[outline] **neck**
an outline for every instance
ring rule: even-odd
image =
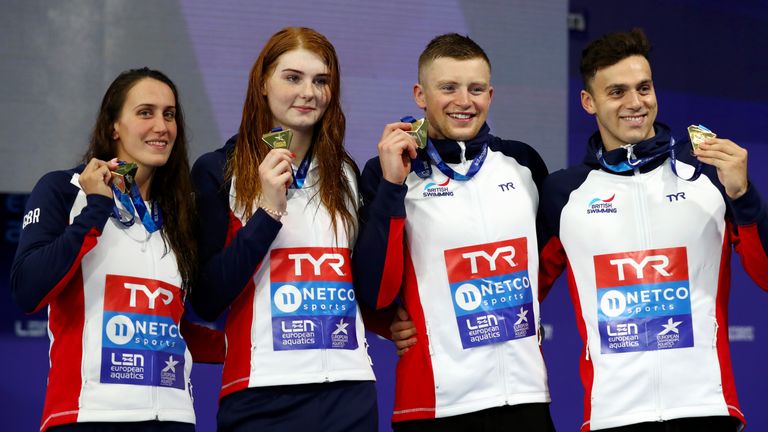
[[[148,199],[149,195],[152,178],[154,173],[154,169],[139,166],[135,179],[139,189],[142,199],[146,201]]]
[[[303,160],[311,145],[313,136],[313,131],[311,130],[306,132],[300,131],[294,131],[294,133],[291,142],[290,151],[296,154],[295,163],[299,163]]]

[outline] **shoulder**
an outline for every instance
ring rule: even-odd
[[[49,196],[54,195],[71,195],[74,197],[78,193],[80,189],[75,179],[83,170],[85,166],[82,165],[68,170],[59,170],[50,172],[41,177],[34,187],[32,194]]]
[[[548,174],[548,170],[544,161],[536,150],[528,144],[521,141],[513,140],[507,140],[492,136],[489,145],[490,150],[498,152],[508,157],[514,158],[519,164],[530,169],[538,184]]]
[[[214,182],[219,184],[223,184],[225,175],[228,156],[231,152],[233,147],[229,142],[226,145],[216,150],[204,154],[197,159],[193,165],[191,173],[193,179],[197,184],[201,181]]]

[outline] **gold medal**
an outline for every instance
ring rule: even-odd
[[[711,138],[716,138],[717,135],[705,127],[701,125],[692,125],[687,128],[692,146],[694,150],[698,150],[701,143],[703,143],[706,139]]]
[[[267,133],[262,136],[262,140],[273,149],[281,149],[279,148],[289,149],[292,138],[292,132],[289,128],[284,130],[280,130],[274,131]]]
[[[128,162],[124,162],[115,169],[117,170],[111,171],[111,184],[118,188],[123,193],[128,193],[133,185],[136,173],[137,173],[138,167],[136,163]]]
[[[416,139],[417,144],[418,148],[423,149],[426,147],[427,143],[428,122],[426,118],[422,118],[411,122],[411,131],[407,132]]]

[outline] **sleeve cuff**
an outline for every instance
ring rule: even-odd
[[[87,205],[83,210],[80,216],[85,223],[90,226],[96,228],[99,232],[103,231],[105,225],[111,214],[114,203],[114,199],[98,194],[90,194],[86,196]]]
[[[764,204],[759,193],[754,184],[750,182],[746,193],[740,197],[734,200],[730,200],[731,206],[734,216],[734,220],[737,225],[747,225],[756,223],[758,221],[763,210]]]
[[[372,203],[371,214],[385,216],[389,219],[391,217],[406,217],[404,200],[408,189],[406,185],[400,185],[392,183],[383,178],[380,182],[374,203]]]

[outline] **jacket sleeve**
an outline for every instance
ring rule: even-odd
[[[400,290],[403,278],[404,266],[404,246],[405,208],[404,201],[408,186],[393,184],[383,179],[378,157],[368,161],[361,175],[360,187],[363,203],[360,213],[360,230],[353,256],[353,271],[357,292],[362,303],[371,308],[378,309],[384,308],[392,304]]]
[[[750,183],[747,192],[741,197],[735,200],[729,200],[730,207],[732,212],[735,226],[729,231],[730,239],[740,257],[745,270],[760,288],[768,291],[768,238],[768,211],[766,203],[761,197],[754,184]]]
[[[87,195],[87,204],[70,225],[69,221],[70,211],[80,189],[69,183],[72,173],[61,171],[47,174],[37,183],[26,205],[24,222],[16,254],[11,271],[11,284],[14,301],[23,310],[28,313],[36,312],[44,307],[66,287],[79,268],[83,256],[95,247],[114,205],[113,200],[107,197],[95,194]]]
[[[189,350],[195,363],[224,363],[226,352],[226,346],[224,332],[204,326],[189,320],[185,317],[182,317],[181,324],[181,332]]]
[[[191,294],[191,302],[195,310],[204,320],[213,321],[230,305],[245,288],[276,237],[282,225],[261,209],[257,210],[243,227],[229,208],[229,182],[224,182],[225,157],[223,152],[213,152],[202,156],[194,165],[192,172],[198,218],[197,237],[199,242],[200,272],[197,282]]]
[[[567,263],[567,258],[559,237],[559,223],[562,206],[559,202],[557,193],[551,180],[547,179],[542,185],[537,218],[537,235],[539,247],[539,301],[543,301],[548,294],[554,283],[564,270]]]

